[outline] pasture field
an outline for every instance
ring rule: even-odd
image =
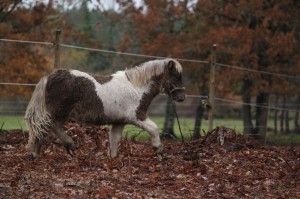
[[[24,116],[0,116],[0,127],[2,130],[6,130],[19,129],[27,130],[24,119]]]
[[[0,128],[3,124],[2,130],[7,130],[18,129],[27,130],[27,128],[24,120],[24,116],[0,116]],[[237,131],[238,132],[242,132],[243,124],[242,126],[242,121],[237,119],[217,119],[215,120],[214,121],[214,126],[226,126],[227,128],[231,128]],[[193,133],[194,123],[194,118],[182,117],[180,117],[179,120],[182,131],[183,134],[185,138],[189,138]],[[124,130],[124,137],[127,133],[129,137],[139,134],[138,138],[143,140],[149,138],[148,133],[142,131],[138,128],[132,125],[127,125]],[[164,124],[164,117],[154,116],[150,117],[157,125],[160,129],[162,129]],[[180,133],[177,121],[175,118],[174,125],[174,130],[177,137],[180,137]],[[208,121],[204,120],[202,122],[202,128],[206,132],[207,132],[208,126]]]
[[[5,130],[19,129],[24,130],[28,130],[24,121],[24,116],[0,116],[0,129]],[[271,143],[280,144],[300,144],[300,134],[280,135],[275,135],[271,132],[267,132],[267,142]],[[214,126],[224,126],[228,128],[234,129],[236,132],[241,133],[243,132],[243,125],[242,120],[236,119],[214,119]],[[136,140],[145,140],[149,138],[148,133],[132,125],[127,125],[123,132],[123,137],[129,137],[136,136]],[[185,139],[189,139],[193,133],[194,123],[194,118],[180,117],[179,120],[183,135]],[[161,130],[163,128],[164,118],[158,116],[150,117],[158,126]],[[180,138],[180,133],[176,119],[175,118],[174,124],[175,122],[174,129],[175,133],[178,138]],[[202,129],[207,133],[208,125],[208,120],[202,120]],[[273,129],[273,121],[269,120],[269,127]]]

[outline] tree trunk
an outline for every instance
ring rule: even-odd
[[[294,131],[295,133],[299,133],[300,128],[299,121],[299,106],[297,106],[297,110],[295,114],[294,122],[295,130]]]
[[[174,132],[174,125],[175,115],[174,108],[173,104],[172,99],[171,97],[168,97],[167,102],[166,109],[166,113],[165,118],[163,131],[164,133],[161,138],[170,139],[176,138],[176,136]]]
[[[242,89],[242,99],[244,104],[242,106],[242,113],[244,129],[244,134],[249,134],[253,133],[254,129],[253,130],[252,118],[250,102],[251,102],[250,88],[252,83],[251,82],[250,80],[244,80],[244,83]]]
[[[280,111],[276,110],[274,112],[274,135],[277,135],[278,131],[278,126],[277,122],[278,118],[278,112]]]
[[[278,114],[279,110],[274,110],[274,135],[277,135],[278,131],[278,121],[277,123],[278,119]],[[275,95],[275,107],[277,107],[278,101],[278,99]]]
[[[285,130],[286,134],[289,134],[290,133],[290,129],[289,120],[290,120],[289,115],[289,111],[286,111],[285,118]]]
[[[295,114],[294,122],[295,128],[294,132],[297,133],[299,133],[300,129],[299,118],[299,108],[300,106],[298,105],[297,105],[296,110],[297,110]],[[299,104],[300,100],[300,96],[298,96],[296,102],[298,104]]]
[[[289,112],[287,109],[285,112],[285,133],[288,134],[290,133],[289,120]],[[286,103],[286,98],[284,101],[285,104],[284,105],[285,108],[287,108]]]
[[[281,110],[280,121],[280,133],[283,134],[284,132],[284,122],[285,110]],[[285,98],[284,97],[282,104],[284,104],[280,107],[284,108],[285,100]]]
[[[284,130],[284,115],[285,111],[283,110],[281,110],[280,119],[280,134],[283,134]]]
[[[198,106],[196,111],[195,126],[193,135],[193,139],[199,139],[201,134],[200,132],[201,130],[201,126],[203,115],[204,109],[202,104],[201,101],[200,102],[199,106]]]
[[[269,96],[269,94],[267,93],[260,93],[257,97],[256,105],[257,103],[256,112],[256,123],[255,132],[255,136],[257,139],[264,140],[266,135],[267,127],[268,108],[262,107],[260,106],[268,106]]]

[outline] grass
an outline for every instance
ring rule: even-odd
[[[268,134],[267,137],[267,144],[271,144],[288,145],[299,145],[300,143],[300,134],[294,134],[284,135],[280,135]]]
[[[15,129],[22,129],[26,130],[27,129],[25,124],[24,117],[25,116],[0,116],[0,127],[4,124],[2,129],[8,130]],[[239,132],[242,132],[242,120],[226,119],[227,120],[221,119],[216,119],[214,122],[214,126],[218,126],[222,125],[227,127],[232,128]],[[182,131],[185,135],[185,137],[189,137],[192,133],[193,134],[192,130],[194,127],[194,118],[181,117],[179,120]],[[132,125],[127,125],[124,130],[124,133],[128,132],[130,134],[137,134],[142,130]],[[151,117],[151,118],[157,125],[161,130],[163,127],[164,122],[164,118],[163,117],[159,117],[155,116],[157,117]],[[180,133],[178,125],[177,120],[175,120],[174,130],[176,135],[180,137]],[[206,132],[208,127],[208,122],[204,120],[202,122],[202,130],[203,128]],[[142,132],[141,135],[142,136],[147,133]]]
[[[2,130],[20,129],[27,130],[23,116],[0,116],[0,129],[2,125]],[[267,135],[267,143],[278,144],[300,144],[300,134],[279,135],[275,135],[270,132]],[[223,126],[234,129],[236,131],[242,133],[243,129],[243,125],[242,120],[238,119],[214,119],[214,126]],[[132,125],[127,125],[123,132],[123,136],[131,137],[136,136],[138,140],[144,140],[149,138],[149,134],[136,127]],[[194,122],[194,118],[181,117],[179,120],[183,135],[186,140],[193,134]],[[164,117],[150,117],[157,125],[162,130],[164,122]],[[177,122],[175,119],[174,132],[179,139],[181,137]],[[208,126],[208,121],[202,119],[202,124],[201,128],[207,132]],[[269,124],[271,125],[273,124],[270,120]]]
[[[26,130],[27,129],[25,124],[24,117],[25,116],[0,116],[0,130],[2,126],[2,130],[20,129]]]
[[[237,131],[238,132],[242,132],[243,128],[243,125],[241,120],[235,119],[217,119],[215,120],[214,121],[214,126],[225,126],[229,128],[231,128]],[[190,138],[193,133],[195,119],[193,118],[181,117],[179,120],[180,125],[184,138]],[[137,134],[142,130],[132,125],[127,125],[124,130],[124,134],[128,133],[128,137],[129,137],[133,136]],[[157,125],[161,130],[163,127],[164,122],[164,118],[162,117],[150,117]],[[174,128],[175,134],[179,139],[181,136],[176,118],[174,122]],[[208,121],[204,120],[203,119],[201,128],[206,132],[208,131]],[[148,133],[142,131],[138,137],[140,139],[145,139],[149,138],[149,137]]]

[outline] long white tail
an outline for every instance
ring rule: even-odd
[[[29,136],[28,147],[32,146],[36,139],[42,139],[44,135],[48,133],[48,130],[52,123],[50,114],[49,113],[46,109],[45,96],[45,92],[47,81],[47,77],[43,77],[36,86],[31,99],[26,110],[25,117],[26,124],[28,128],[29,132]]]

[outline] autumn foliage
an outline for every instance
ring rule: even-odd
[[[229,1],[210,1],[206,0],[190,2],[186,1],[146,1],[138,8],[132,0],[118,0],[119,12],[97,10],[97,6],[89,12],[86,2],[81,4],[80,10],[73,9],[69,12],[60,9],[65,5],[49,1],[45,3],[33,3],[28,6],[23,1],[3,0],[0,5],[0,38],[53,42],[55,29],[62,29],[64,34],[64,40],[71,43],[97,47],[103,46],[112,49],[158,56],[163,56],[196,60],[210,61],[212,44],[217,44],[217,62],[239,66],[244,68],[290,75],[295,75],[299,74],[299,21],[300,6],[298,1],[289,0],[285,1],[274,0],[270,1],[263,0],[247,1],[243,0]],[[41,76],[52,70],[53,62],[53,48],[29,44],[17,44],[0,42],[1,52],[1,75],[0,82],[11,82],[36,83]],[[219,95],[225,95],[229,93],[241,94],[248,93],[255,97],[262,93],[269,93],[284,96],[294,96],[298,94],[298,89],[294,82],[287,78],[244,71],[231,68],[219,67],[218,80]],[[194,94],[207,94],[208,64],[185,62],[188,87],[188,91]],[[91,57],[84,52],[71,52],[65,55],[74,59],[61,58],[64,65],[88,64],[92,67],[96,67],[94,62],[109,64],[114,62],[95,54]],[[134,64],[132,60],[127,61],[125,57],[123,62],[115,61],[117,64],[121,63],[127,67],[126,62]],[[95,11],[102,12],[101,19],[95,19]],[[246,81],[250,81],[252,85],[248,88],[243,87]],[[16,93],[22,93],[22,88],[16,88]],[[98,5],[103,7],[100,0]],[[89,66],[84,66],[84,67],[87,71]]]
[[[95,1],[93,9],[88,6],[89,1],[68,1],[66,4],[51,0],[46,2],[33,2],[28,4],[24,1],[4,0],[0,4],[0,38],[21,40],[53,42],[55,29],[63,29],[63,43],[79,46],[102,48],[106,50],[127,52],[157,56],[183,58],[182,63],[184,67],[184,81],[188,94],[208,95],[210,65],[213,44],[218,45],[215,51],[217,64],[216,80],[216,97],[233,97],[243,100],[242,113],[245,133],[251,133],[259,135],[265,133],[268,113],[268,109],[261,107],[268,106],[270,102],[285,104],[290,99],[290,103],[295,105],[289,108],[297,110],[295,124],[296,132],[299,125],[297,119],[299,112],[299,82],[300,64],[299,41],[300,29],[299,20],[300,6],[299,1],[261,0],[250,1],[242,0],[228,1],[218,0],[184,1],[146,0],[138,7],[133,0],[116,0],[117,10],[105,9],[102,1]],[[37,83],[42,76],[53,70],[53,46],[23,43],[17,43],[0,41],[0,82],[25,83]],[[61,67],[75,68],[91,72],[110,72],[131,67],[151,58],[124,56],[64,48],[61,53]],[[14,86],[6,86],[0,85],[2,96],[30,96],[34,87]],[[196,117],[201,118],[200,102]],[[256,108],[250,107],[251,103],[258,104]],[[255,124],[253,121],[255,115]]]
[[[53,36],[48,32],[50,23],[49,16],[53,15],[55,12],[51,5],[37,4],[30,10],[24,7],[20,6],[20,1],[3,0],[0,4],[0,38],[20,40],[47,41]],[[51,69],[51,61],[46,56],[51,52],[49,48],[44,49],[37,45],[19,44],[0,42],[0,53],[1,58],[0,65],[0,81],[3,82],[26,83],[36,83],[41,76]],[[25,87],[16,87],[13,89],[9,89],[5,87],[1,87],[2,95],[13,96],[20,93],[24,93],[32,92],[32,90]]]

